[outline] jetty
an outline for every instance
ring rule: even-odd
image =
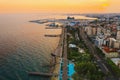
[[[60,34],[56,35],[53,35],[45,34],[45,37],[60,37],[61,35]]]
[[[54,76],[54,77],[58,76],[58,74],[50,73],[37,72],[29,72],[28,74],[32,76],[41,76],[46,77],[50,77]]]
[[[41,24],[47,23],[49,22],[45,19],[46,20],[42,19],[44,20],[33,20],[28,22],[31,22]]]
[[[61,27],[47,27],[44,29],[61,29]]]

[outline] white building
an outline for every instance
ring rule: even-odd
[[[119,49],[120,47],[120,42],[119,41],[115,41],[117,42],[114,42],[114,48],[115,48]]]
[[[120,69],[120,58],[111,58],[111,59]]]
[[[109,38],[109,47],[114,48],[120,49],[120,41],[113,38]]]
[[[85,26],[85,31],[87,34],[88,35],[92,35],[92,27],[90,26],[86,27]]]
[[[78,47],[74,44],[69,44],[69,48],[75,48]]]
[[[102,30],[99,26],[97,29],[97,35],[102,32],[100,31]]]
[[[101,47],[104,43],[104,35],[103,35],[99,33],[96,37],[96,39],[97,43],[98,41],[97,46]]]
[[[87,26],[89,27],[85,27],[85,32],[86,30],[87,35],[91,36],[92,35],[96,35],[97,33],[97,28],[95,27]]]
[[[116,39],[112,38],[109,38],[109,47],[114,48],[114,42],[116,42]]]
[[[117,34],[116,39],[119,40],[120,40],[120,26],[118,26],[117,29]]]

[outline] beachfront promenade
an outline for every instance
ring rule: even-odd
[[[63,49],[64,49],[63,52],[63,57],[62,55],[63,59],[63,71],[62,80],[67,80],[68,78],[67,74],[68,70],[67,67],[68,63],[67,56],[67,29],[65,27],[64,34],[64,42],[63,46],[64,44]]]
[[[59,74],[60,72],[61,60],[62,58],[63,46],[64,32],[63,28],[62,30],[61,37],[60,38],[58,46],[53,54],[55,55],[55,60],[54,57],[52,63],[55,64],[54,68],[53,69],[53,73],[55,73]],[[51,80],[58,80],[59,78],[59,76],[54,77],[53,75]]]
[[[62,33],[58,46],[55,51],[54,54],[55,56],[56,54],[56,60],[54,60],[54,63],[56,63],[54,69],[53,74],[59,74],[59,75],[55,77],[53,75],[52,80],[59,80],[60,78],[60,76],[61,72],[60,74],[61,70],[61,65],[63,68],[62,69],[63,73],[62,76],[62,80],[67,80],[68,76],[67,78],[67,61],[68,63],[67,58],[67,30],[64,28],[62,28]],[[60,64],[63,63],[63,65]]]

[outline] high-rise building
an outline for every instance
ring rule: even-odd
[[[94,26],[87,26],[89,27],[85,27],[85,29],[86,33],[90,36],[98,34],[97,33],[97,28]]]
[[[116,39],[119,40],[120,40],[120,26],[117,27],[117,32]]]
[[[109,38],[109,47],[112,48],[120,49],[120,41],[113,38]]]
[[[87,34],[88,35],[92,35],[92,27],[90,26],[86,27],[85,26],[85,30]]]
[[[92,27],[92,35],[96,35],[97,33],[97,28],[96,27]]]

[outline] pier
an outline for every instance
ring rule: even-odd
[[[43,36],[48,37],[60,37],[62,35],[58,34],[60,35],[54,35],[46,34]]]
[[[42,20],[33,20],[28,22],[31,22],[41,24],[48,23],[48,20],[44,19]]]
[[[60,41],[57,49],[59,50],[56,50],[55,54],[53,55],[58,56],[60,57],[56,57],[55,63],[56,62],[57,63],[61,63],[60,64],[56,64],[55,67],[54,71],[52,72],[55,73],[59,74],[59,76],[58,77],[54,77],[53,75],[52,80],[60,80],[60,76],[61,72],[60,74],[61,70],[61,67],[64,67],[62,69],[63,73],[62,76],[62,80],[67,80],[68,78],[68,74],[67,76],[68,71],[67,64],[68,66],[67,53],[67,32],[66,28],[63,28],[62,31],[62,33]],[[61,62],[62,63],[64,64],[62,66]]]
[[[47,27],[44,29],[61,29],[61,27]]]
[[[28,74],[32,76],[41,76],[46,77],[50,77],[54,76],[54,77],[58,76],[58,74],[48,73],[36,72],[29,72]]]

